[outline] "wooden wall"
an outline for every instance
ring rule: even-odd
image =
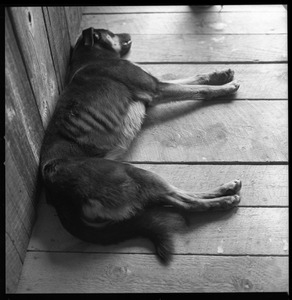
[[[38,173],[39,155],[44,131],[53,112],[57,98],[64,86],[65,74],[70,54],[70,46],[73,45],[79,32],[79,28],[82,15],[82,7],[10,7],[5,9],[5,165],[6,189],[6,292],[11,294],[15,291],[21,270],[33,224],[35,220],[35,210],[39,193],[39,177]]]

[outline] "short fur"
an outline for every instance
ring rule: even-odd
[[[183,212],[213,209],[228,209],[238,204],[240,200],[238,193],[241,187],[241,181],[235,180],[221,186],[212,192],[195,194],[180,190],[172,186],[155,174],[121,161],[123,155],[141,128],[147,107],[170,101],[197,99],[203,100],[234,93],[240,86],[233,80],[234,72],[230,69],[170,82],[162,82],[135,64],[121,58],[131,48],[131,37],[127,34],[114,34],[108,30],[89,28],[82,32],[73,50],[67,77],[68,84],[61,95],[46,132],[41,152],[41,162],[40,166],[46,190],[47,201],[54,206],[63,225],[70,233],[83,240],[94,243],[107,244],[115,243],[138,236],[147,237],[154,243],[158,257],[165,263],[169,262],[173,250],[172,231],[184,223]]]

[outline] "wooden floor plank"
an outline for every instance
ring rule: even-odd
[[[160,265],[154,255],[129,255],[121,254],[117,255],[107,254],[54,253],[40,252],[33,253],[29,252],[27,256],[18,288],[18,293],[122,293],[145,292],[239,292],[288,292],[288,257],[225,257],[203,256],[175,256],[173,262],[167,267]]]
[[[182,228],[177,232],[174,233],[175,249],[176,254],[245,255],[288,255],[288,208],[252,208],[240,207],[226,212],[215,212],[193,213],[189,215],[190,223],[189,228]],[[111,253],[154,253],[155,251],[151,241],[144,239],[135,239],[126,241],[115,245],[105,246],[97,245],[83,242],[69,234],[62,226],[57,216],[54,208],[43,202],[39,205],[38,218],[27,250],[34,251],[78,252]],[[251,233],[262,232],[260,237],[256,234]]]
[[[236,94],[236,99],[287,99],[288,95],[288,82],[287,77],[288,73],[287,64],[248,64],[250,65],[242,64],[230,64],[226,65],[218,64],[153,64],[140,65],[159,79],[162,80],[169,80],[187,77],[205,73],[210,73],[216,70],[223,70],[227,68],[232,68],[235,72],[235,78],[240,84],[240,88]]]
[[[133,143],[128,153],[125,157],[126,161],[152,162],[156,161],[165,162],[264,162],[288,161],[288,118],[287,101],[235,101],[231,102],[215,100],[208,102],[191,101],[171,103],[154,107],[148,110],[143,129]]]
[[[81,27],[85,29],[86,27],[105,28],[115,32],[126,32],[132,34],[182,34],[239,34],[272,34],[287,33],[287,12],[285,11],[281,13],[268,12],[264,13],[256,13],[244,12],[236,13],[230,12],[215,14],[201,12],[199,13],[173,13],[169,14],[165,13],[161,14],[131,14],[83,15]],[[248,20],[248,22],[243,22],[240,20]]]
[[[182,12],[186,13],[197,12],[219,13],[232,12],[234,13],[239,12],[275,12],[285,12],[283,5],[223,5],[225,6],[217,5],[207,5],[203,6],[199,5],[190,6],[182,5],[168,5],[158,6],[160,5],[150,6],[145,5],[141,6],[88,6],[84,8],[83,14],[93,14],[100,13],[98,14],[111,13],[117,13],[121,14],[126,13],[168,13],[175,12],[173,13]]]
[[[251,62],[287,62],[287,37],[284,35],[223,35],[219,37],[218,35],[184,35],[180,34],[176,35],[133,35],[132,36],[133,43],[131,51],[128,56],[132,61],[149,63],[160,62],[190,62],[194,63],[211,62],[226,62],[230,63],[234,62],[238,63]]]

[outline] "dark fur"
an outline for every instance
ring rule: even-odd
[[[168,262],[173,250],[171,232],[184,223],[183,211],[193,211],[211,209],[227,209],[237,204],[240,199],[237,194],[241,186],[241,181],[232,181],[209,193],[193,194],[182,191],[170,185],[156,174],[119,161],[141,127],[146,107],[173,100],[196,99],[206,99],[235,92],[239,86],[232,81],[234,72],[230,70],[195,77],[180,84],[161,82],[138,66],[120,58],[130,50],[130,36],[126,34],[116,35],[106,30],[97,30],[89,28],[84,30],[73,51],[67,78],[68,83],[59,100],[53,116],[47,129],[41,153],[41,170],[45,185],[47,199],[56,209],[63,226],[72,234],[85,241],[103,244],[115,243],[138,236],[148,237],[154,244],[158,255],[163,262]],[[164,205],[176,207],[176,211],[165,208]]]

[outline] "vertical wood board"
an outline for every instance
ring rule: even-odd
[[[12,241],[11,237],[6,232],[5,237],[6,250],[5,269],[6,293],[14,293],[16,289],[20,275],[22,268],[22,260],[15,246]]]
[[[22,173],[23,178],[32,186],[35,182],[38,167],[40,150],[44,131],[36,102],[26,73],[25,68],[16,43],[9,20],[7,19],[5,23],[5,130],[5,141],[11,149],[14,158],[20,165],[19,169]]]
[[[75,7],[77,6],[71,7],[65,6],[65,13],[67,21],[70,38],[70,42],[72,47],[74,47],[75,43],[79,33],[82,16],[83,7]]]
[[[49,43],[51,48],[52,56],[56,72],[58,82],[59,86],[59,91],[62,91],[65,85],[65,79],[66,71],[68,66],[70,55],[70,39],[66,17],[65,11],[64,7],[43,7],[44,17],[48,35]]]
[[[29,186],[23,179],[13,158],[12,159],[11,150],[7,145],[5,156],[5,172],[6,186],[5,190],[6,194],[6,203],[9,203],[12,209],[12,213],[18,215],[13,222],[10,222],[10,215],[6,213],[7,223],[11,223],[12,229],[17,223],[21,223],[21,227],[27,234],[29,236],[33,226],[35,218],[35,206],[36,199],[32,198],[37,195],[33,193],[34,187]],[[6,208],[10,207],[6,205]]]
[[[49,46],[48,39],[43,17],[43,13],[41,7],[14,7],[10,9],[13,23],[15,27],[16,36],[29,78],[30,83],[32,87],[44,127],[46,128],[54,110],[54,109],[58,95],[58,86]]]

